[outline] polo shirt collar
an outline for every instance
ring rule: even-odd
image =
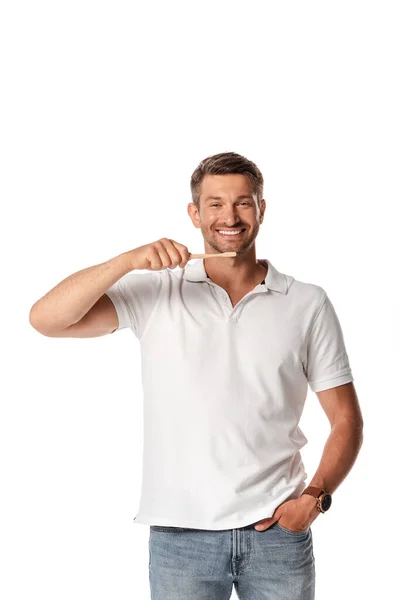
[[[264,291],[271,290],[285,294],[288,288],[286,276],[277,270],[268,259],[257,259],[265,267],[269,266],[265,280],[265,285],[261,285]],[[183,278],[189,281],[195,282],[210,281],[207,276],[204,266],[204,259],[198,259],[185,267],[183,275]]]

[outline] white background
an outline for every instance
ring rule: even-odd
[[[2,314],[1,473],[0,595],[5,599],[150,599],[148,579],[148,526],[134,525],[140,495],[142,447],[142,398],[139,345],[130,329],[93,339],[60,339],[43,337],[27,321],[32,304],[68,275],[165,236],[186,244],[191,252],[203,252],[203,239],[187,215],[190,176],[202,158],[218,152],[235,151],[254,161],[264,174],[267,211],[257,242],[257,258],[268,258],[280,271],[324,287],[338,312],[365,422],[364,443],[355,466],[334,495],[332,509],[312,524],[317,577],[316,600],[386,597],[397,581],[399,392],[399,258],[397,209],[399,204],[399,23],[397,2],[210,2],[46,1],[15,1],[2,4],[0,20],[1,82],[1,203]],[[309,442],[302,452],[309,482],[317,467],[330,425],[315,396],[310,390],[300,425]]]

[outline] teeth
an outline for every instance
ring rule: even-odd
[[[241,233],[241,230],[234,232],[230,231],[226,231],[220,230],[218,231],[220,234],[227,235],[237,235]]]

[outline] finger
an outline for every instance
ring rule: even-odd
[[[263,531],[265,530],[273,524],[277,519],[273,517],[265,519],[264,519],[256,524],[254,527],[255,529],[259,531]]]
[[[179,265],[181,269],[185,266],[190,259],[190,253],[187,247],[173,240],[170,240],[172,244],[173,244],[180,254],[181,258],[181,261]]]
[[[170,265],[170,259],[167,251],[164,245],[161,240],[158,240],[152,244],[151,251],[151,266],[153,270],[157,270],[164,269]]]
[[[150,263],[149,269],[152,270],[161,270],[163,267],[163,263],[161,255],[160,257],[160,248],[157,244],[157,242],[155,242],[149,249],[148,259]],[[162,248],[161,252],[163,252]]]
[[[167,253],[169,257],[169,263],[165,265],[173,269],[181,263],[182,257],[179,251],[170,239],[166,238],[162,238],[162,240],[160,240],[165,248]]]
[[[163,239],[159,239],[153,244],[156,254],[154,257],[154,268],[158,270],[164,269],[169,266],[170,266],[171,262],[169,255],[165,246],[163,243]]]

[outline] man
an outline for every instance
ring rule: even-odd
[[[135,522],[150,526],[149,553],[150,586],[152,600],[204,599],[215,600],[229,599],[234,584],[240,599],[313,600],[315,591],[315,570],[311,523],[331,506],[331,495],[352,468],[362,443],[363,422],[340,324],[326,292],[319,285],[301,282],[277,270],[268,259],[256,259],[255,241],[265,214],[262,174],[254,163],[235,153],[220,153],[202,161],[191,176],[192,201],[187,210],[195,227],[201,229],[206,253],[236,252],[236,257],[211,257],[191,262],[188,247],[166,237],[74,274],[61,282],[32,307],[29,321],[39,332],[52,337],[95,337],[130,327],[141,344],[144,399],[144,441],[142,494]],[[298,426],[309,386],[316,393],[332,428],[318,468],[308,487],[300,450],[308,442]]]

